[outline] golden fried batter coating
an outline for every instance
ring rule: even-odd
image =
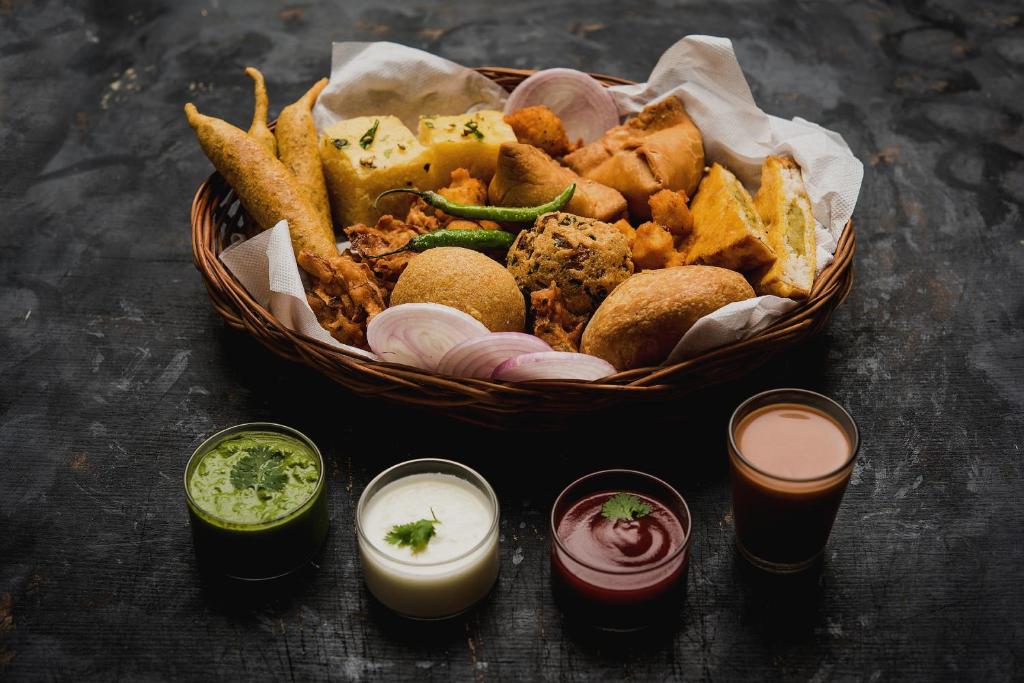
[[[734,174],[715,162],[701,183],[691,207],[694,220],[694,229],[685,246],[687,264],[711,265],[741,272],[748,272],[771,266],[776,260],[775,254],[769,245],[764,225],[747,191]]]
[[[436,208],[430,206],[423,199],[417,199],[411,206],[406,218],[406,223],[421,233],[432,232],[439,229],[501,229],[497,223],[485,220],[477,221],[453,217]],[[451,174],[451,184],[436,191],[453,203],[468,205],[487,205],[487,185],[471,175],[465,168],[457,168]]]
[[[664,269],[676,254],[673,236],[662,226],[653,222],[647,222],[636,228],[636,238],[632,250],[632,258],[637,267],[642,270]]]
[[[465,205],[487,205],[487,185],[479,179],[474,177],[465,168],[457,168],[451,172],[451,181],[448,186],[440,188],[437,192],[453,203]]]
[[[578,147],[579,143],[574,144],[569,141],[561,120],[552,110],[542,104],[525,108],[505,115],[504,120],[513,130],[519,142],[532,145],[541,149],[551,156],[556,158],[568,154]]]
[[[650,196],[649,203],[653,221],[668,230],[674,237],[681,238],[689,234],[693,228],[693,219],[688,206],[686,193],[682,191],[662,190]]]
[[[611,225],[626,237],[628,247],[632,250],[636,239],[636,229],[625,219],[619,219]]]
[[[549,287],[532,292],[530,296],[533,320],[533,334],[547,343],[556,351],[578,352],[582,336],[589,316],[572,314],[563,303],[561,292],[553,280]]]
[[[345,228],[344,232],[350,241],[357,261],[363,262],[362,256],[371,256],[401,248],[419,233],[414,227],[395,219],[390,214],[381,217],[375,227],[358,224]],[[418,255],[410,250],[379,258],[367,258],[365,261],[386,290],[390,292],[411,259]]]
[[[300,266],[314,278],[313,286],[307,294],[307,300],[321,325],[339,342],[364,349],[368,348],[365,336],[366,324],[385,308],[385,294],[367,265],[355,262],[348,254],[327,258],[320,257],[307,251],[301,251],[297,259]]]
[[[267,125],[268,115],[268,97],[264,78],[261,72],[253,67],[246,67],[245,72],[254,82],[254,113],[248,134],[257,140],[267,148],[270,153],[276,156],[277,152],[277,144],[274,134]]]
[[[244,207],[262,229],[268,229],[282,219],[288,219],[293,248],[296,254],[306,251],[323,258],[337,257],[338,253],[331,224],[325,221],[312,205],[308,194],[292,172],[268,150],[263,143],[227,122],[200,114],[193,104],[187,103],[185,109],[188,119],[205,154],[237,194]]]
[[[323,78],[315,84],[296,102],[285,107],[281,112],[275,128],[275,135],[280,159],[293,173],[309,195],[310,200],[327,225],[332,225],[331,215],[322,163],[320,158],[318,137],[312,117],[312,109],[318,96],[327,84],[327,79]]]

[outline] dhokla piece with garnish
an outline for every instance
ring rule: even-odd
[[[430,159],[427,150],[396,116],[365,116],[341,121],[324,129],[320,139],[320,151],[335,226],[342,228],[360,223],[373,226],[383,213],[404,217],[413,199],[411,195],[390,195],[382,199],[378,207],[374,208],[374,201],[381,192],[397,187],[430,188]]]
[[[515,132],[503,119],[502,113],[495,110],[482,110],[476,112],[451,116],[421,116],[419,123],[419,141],[430,150],[431,160],[430,172],[432,189],[445,186],[450,182],[451,174],[455,169],[464,168],[472,176],[487,184],[494,175],[500,145],[505,142],[516,142]]]

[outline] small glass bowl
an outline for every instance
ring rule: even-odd
[[[445,619],[462,614],[487,596],[496,581],[499,569],[499,524],[500,514],[497,496],[487,481],[474,470],[454,461],[428,458],[403,462],[383,471],[368,484],[359,499],[356,518],[360,558],[366,585],[371,594],[384,605],[401,616],[421,620]],[[458,477],[480,490],[488,502],[492,515],[489,527],[483,538],[465,553],[447,560],[431,563],[413,563],[386,554],[370,539],[363,525],[366,506],[379,491],[392,482],[415,474],[444,474]]]
[[[684,598],[692,530],[692,519],[686,502],[676,489],[659,478],[634,470],[615,469],[596,472],[576,480],[563,490],[554,503],[550,519],[552,580],[555,595],[569,618],[599,629],[615,631],[633,631],[673,616],[679,609]],[[642,494],[659,502],[674,514],[683,528],[684,536],[682,544],[657,563],[642,567],[613,569],[595,566],[576,556],[562,541],[557,532],[559,521],[574,504],[591,494],[620,491]]]
[[[184,472],[184,487],[196,555],[201,570],[234,579],[258,581],[282,577],[306,565],[316,554],[325,540],[329,527],[325,465],[321,454],[315,443],[299,431],[280,424],[265,422],[254,422],[236,425],[215,433],[204,441],[190,457]],[[193,498],[189,484],[194,471],[205,455],[226,439],[236,434],[247,431],[276,433],[293,438],[303,443],[315,454],[319,471],[319,479],[314,490],[306,500],[295,509],[275,519],[254,524],[245,524],[222,519],[202,508]]]

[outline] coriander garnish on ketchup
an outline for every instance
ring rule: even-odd
[[[653,508],[635,495],[623,493],[617,493],[606,501],[602,507],[601,511],[603,516],[609,519],[635,519],[646,516],[652,512]]]
[[[641,473],[627,470],[609,470],[584,477],[566,488],[556,501],[552,514],[552,575],[557,594],[568,616],[585,623],[615,630],[637,628],[653,622],[679,605],[673,598],[681,595],[685,580],[691,522],[686,504],[676,491],[660,480]]]

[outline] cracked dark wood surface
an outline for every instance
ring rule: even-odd
[[[854,680],[1020,679],[1024,650],[1021,449],[1024,430],[1024,101],[1021,97],[1024,37],[1020,7],[1009,2],[805,3],[787,8],[765,3],[663,4],[626,9],[622,2],[425,3],[61,2],[1,1],[0,6],[0,504],[0,678],[13,680],[310,679],[610,680],[703,679]],[[271,356],[247,336],[229,331],[210,308],[190,255],[187,206],[208,167],[181,114],[185,100],[236,123],[248,122],[251,88],[241,69],[251,63],[266,73],[274,114],[329,70],[330,40],[389,40],[420,47],[470,65],[569,66],[642,80],[665,48],[687,32],[731,37],[759,104],[770,113],[808,118],[841,132],[867,167],[856,219],[859,243],[854,290],[825,335],[736,384],[710,390],[677,410],[597,416],[551,436],[496,435],[392,406],[351,398],[315,373]],[[730,409],[756,391],[785,384],[816,389],[844,402],[862,426],[863,449],[820,575],[795,586],[751,577],[733,551],[723,439]],[[693,510],[696,532],[686,606],[676,620],[635,639],[602,637],[568,624],[549,596],[547,515],[556,493],[575,476],[606,466],[633,466],[665,477],[680,488]],[[318,563],[286,585],[245,594],[203,580],[196,571],[182,495],[181,468],[202,437],[224,426],[262,418],[290,424],[315,438],[330,463],[332,531]],[[431,454],[466,461],[490,478],[502,502],[502,573],[491,599],[464,619],[428,628],[395,620],[371,600],[361,584],[352,526],[355,499],[372,475],[396,461]]]

